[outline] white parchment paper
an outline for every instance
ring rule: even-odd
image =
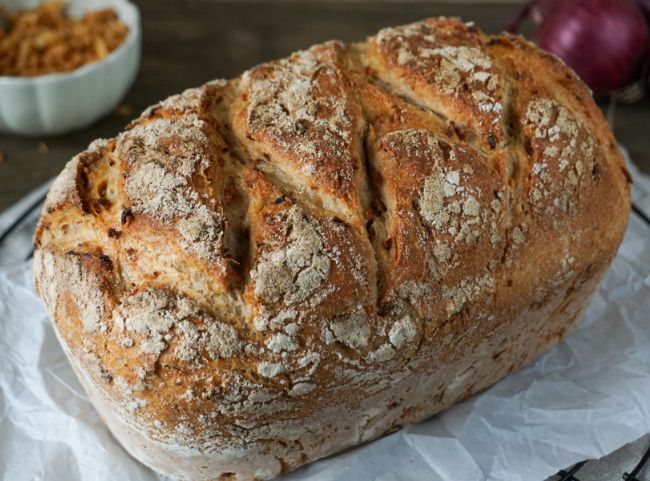
[[[600,457],[650,431],[650,226],[632,214],[627,234],[611,269],[578,328],[567,339],[527,367],[505,379],[487,391],[435,417],[364,446],[312,464],[286,476],[281,481],[415,481],[542,480],[565,467],[586,458]],[[67,361],[33,289],[29,262],[0,269],[0,473],[5,481],[43,480],[54,481],[98,480],[131,481],[163,479],[130,457],[113,438],[90,404]],[[635,173],[635,199],[650,204],[650,181]]]

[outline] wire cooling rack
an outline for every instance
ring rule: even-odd
[[[586,460],[578,463],[569,468],[561,470],[546,481],[650,481],[650,434],[649,434],[598,460]]]
[[[609,455],[597,460],[585,460],[560,471],[545,481],[650,481],[650,433],[640,439],[623,447]],[[10,224],[0,231],[0,251],[3,245],[16,240],[23,242],[31,237],[44,203],[47,189],[43,189],[43,191],[34,197],[25,207],[15,214],[15,219]],[[650,216],[639,207],[633,204],[632,212],[650,228]],[[24,255],[20,255],[11,260],[15,262],[23,262],[33,257],[34,250],[32,246]]]

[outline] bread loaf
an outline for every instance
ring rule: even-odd
[[[609,128],[586,87],[563,63],[516,36],[488,36],[456,19],[439,18],[383,30],[363,43],[329,42],[253,68],[234,80],[211,82],[150,107],[113,140],[99,140],[69,162],[52,187],[35,238],[34,278],[59,338],[88,395],[115,436],[132,455],[153,469],[186,480],[263,480],[425,418],[489,386],[542,353],[568,333],[580,317],[621,242],[628,218],[630,178]]]

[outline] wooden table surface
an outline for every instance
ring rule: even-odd
[[[49,138],[22,138],[0,134],[0,212],[31,190],[58,173],[70,157],[84,149],[94,138],[114,136],[134,116],[147,106],[162,98],[215,78],[235,76],[253,65],[329,39],[359,40],[385,26],[400,24],[435,15],[460,16],[466,20],[471,20],[487,32],[499,32],[517,7],[500,3],[438,3],[434,1],[359,1],[329,0],[325,2],[277,0],[272,2],[250,1],[186,0],[144,0],[135,2],[142,8],[143,54],[139,76],[123,103],[128,107],[83,130],[65,136]],[[615,132],[620,142],[627,146],[632,157],[643,170],[650,173],[650,150],[646,145],[650,140],[650,100],[646,98],[642,102],[628,106],[618,106],[615,118]],[[133,110],[128,116],[123,112],[129,108]]]

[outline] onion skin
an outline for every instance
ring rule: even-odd
[[[650,0],[636,0],[636,2],[641,8],[650,19]]]
[[[649,34],[647,22],[641,9],[633,0],[533,0],[512,24],[514,30],[518,29],[524,15],[529,17],[536,26],[535,41],[542,48],[556,55],[566,62],[591,89],[596,97],[604,96],[624,87],[632,81],[634,76],[639,74],[639,67],[648,50]],[[638,0],[649,6],[650,0]]]

